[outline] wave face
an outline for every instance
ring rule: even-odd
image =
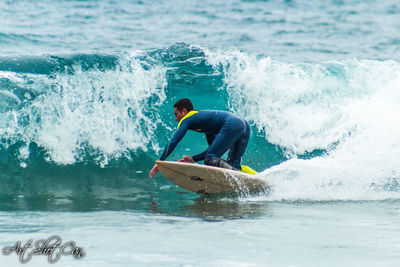
[[[399,157],[400,141],[400,65],[397,61],[352,60],[317,63],[285,63],[263,56],[235,50],[214,49],[183,43],[177,43],[167,48],[116,54],[79,54],[0,58],[0,157],[1,179],[5,183],[0,193],[5,201],[4,208],[29,208],[28,202],[15,199],[54,199],[68,206],[79,200],[86,204],[76,209],[103,207],[108,203],[112,207],[141,204],[153,191],[161,194],[171,186],[167,181],[147,181],[147,173],[176,128],[171,107],[179,98],[190,97],[197,109],[219,109],[228,110],[248,120],[252,126],[252,134],[244,162],[263,172],[259,176],[273,184],[272,194],[261,198],[271,200],[358,200],[399,199],[400,163]],[[205,138],[195,133],[189,133],[169,158],[175,160],[186,154],[194,154],[205,149]],[[119,197],[126,203],[116,201]],[[43,207],[33,205],[32,209]]]

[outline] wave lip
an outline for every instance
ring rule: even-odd
[[[119,61],[119,57],[115,55],[99,54],[73,54],[69,55],[60,55],[56,56],[52,55],[30,56],[0,56],[0,71],[12,72],[20,74],[24,73],[31,74],[36,74],[49,75],[64,72],[71,72],[79,66],[81,70],[85,71],[86,70],[95,69],[104,71],[109,69],[113,69],[117,67]]]
[[[151,136],[159,117],[153,111],[165,98],[165,69],[161,66],[145,66],[140,60],[126,56],[119,58],[117,64],[114,57],[73,55],[69,58],[49,57],[50,61],[38,58],[32,61],[49,65],[43,68],[47,71],[31,71],[27,73],[23,70],[16,72],[1,72],[5,80],[15,86],[8,86],[8,91],[2,91],[3,99],[8,98],[4,112],[1,131],[4,148],[12,143],[21,142],[25,143],[25,152],[31,142],[46,150],[48,160],[63,164],[70,164],[84,160],[85,153],[95,153],[102,164],[106,164],[110,158],[117,158],[137,149],[148,150],[148,144],[152,143]],[[18,102],[18,97],[14,94],[20,87],[36,96],[28,99],[23,99]],[[24,61],[26,67],[34,69],[39,64]],[[12,107],[11,103],[14,98],[17,107]],[[63,69],[62,71],[52,71],[56,68]],[[29,153],[23,152],[24,157]],[[148,116],[152,112],[155,116]],[[102,63],[98,64],[99,59]]]

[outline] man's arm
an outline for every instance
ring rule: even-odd
[[[192,157],[194,161],[194,162],[198,162],[199,161],[204,160],[205,156],[208,151],[208,147],[206,150],[201,153],[196,155]]]
[[[165,160],[172,152],[181,139],[183,138],[187,131],[188,127],[187,123],[186,122],[185,124],[181,125],[171,140],[165,148],[160,158],[160,160]],[[149,174],[150,179],[151,178],[156,174],[159,172],[157,165],[155,164],[151,170]]]
[[[159,160],[163,161],[164,160],[170,155],[175,148],[176,146],[184,136],[186,133],[188,129],[188,124],[183,122],[182,124],[176,132],[173,137],[167,145],[164,150]]]
[[[208,147],[206,150],[201,153],[196,155],[192,157],[195,162],[199,161],[204,160],[205,157],[208,151]],[[214,134],[206,133],[207,142],[209,146],[211,145],[215,138],[215,136]]]

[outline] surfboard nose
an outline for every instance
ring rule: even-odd
[[[176,162],[164,161],[158,160],[154,162],[157,164],[157,167],[167,167],[175,164]]]

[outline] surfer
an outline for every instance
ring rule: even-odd
[[[246,149],[250,135],[250,126],[246,120],[240,118],[229,112],[224,111],[210,110],[199,111],[194,109],[193,105],[190,99],[185,98],[178,101],[174,104],[174,111],[175,119],[178,123],[177,130],[173,137],[166,146],[159,160],[164,161],[172,152],[176,146],[184,136],[188,130],[193,130],[198,132],[205,133],[209,147],[203,152],[194,156],[185,156],[178,162],[189,162],[191,163],[203,160],[206,165],[214,166],[228,169],[245,171],[251,173],[256,172],[248,167],[240,165],[242,157]],[[148,174],[151,179],[159,171],[156,164]],[[222,155],[229,149],[230,150],[228,156],[227,161],[221,159]]]

